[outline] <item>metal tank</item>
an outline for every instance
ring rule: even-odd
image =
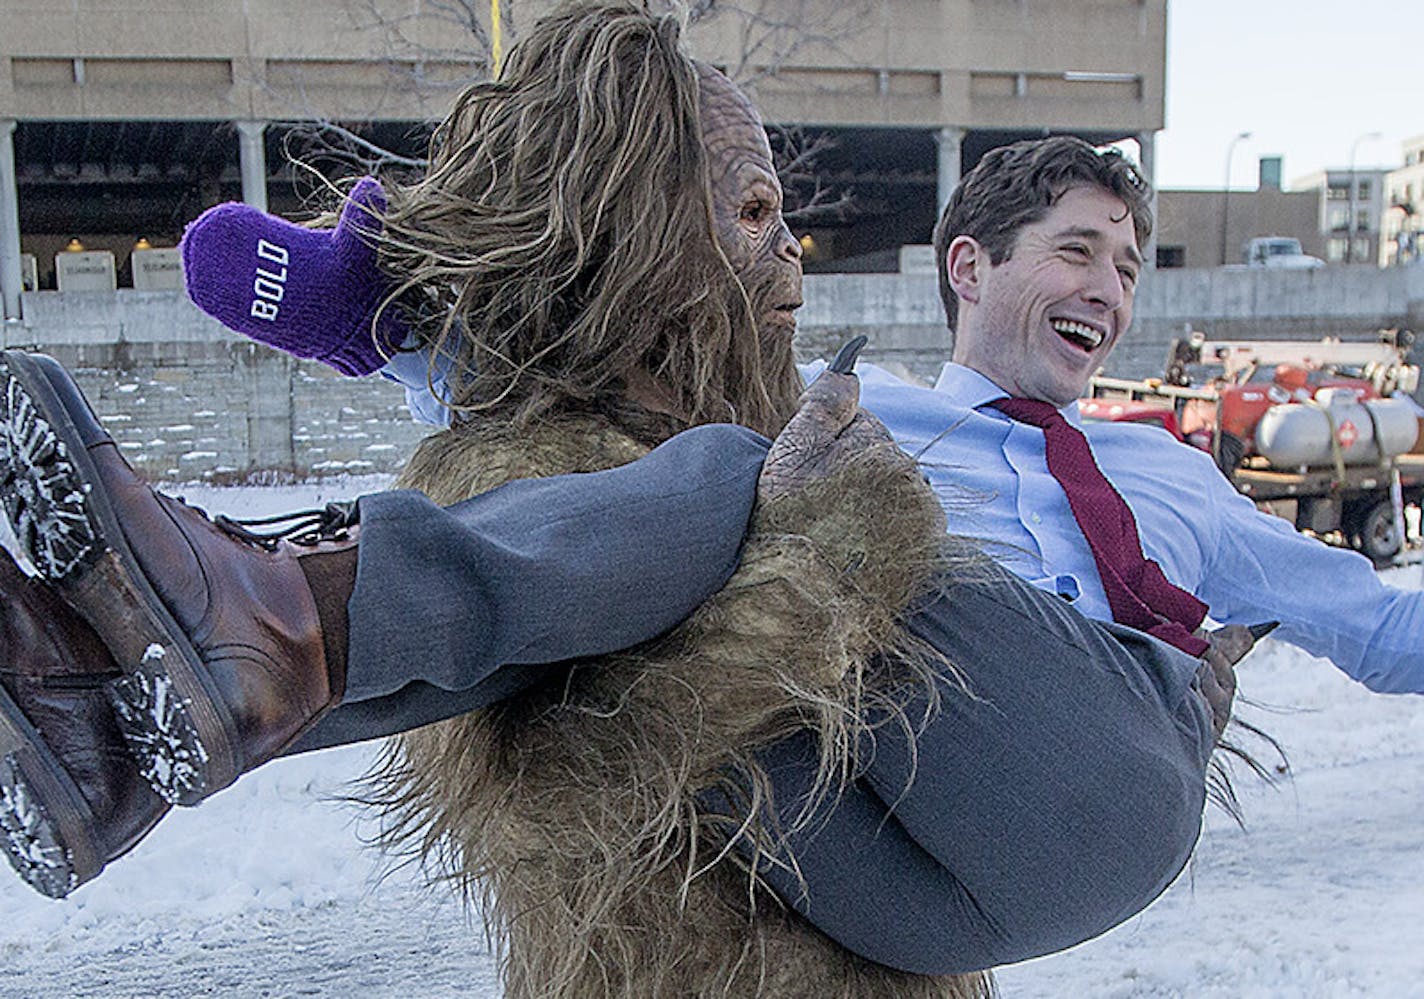
[[[1313,404],[1292,403],[1273,406],[1262,415],[1255,434],[1256,451],[1277,467],[1290,468],[1333,464],[1334,460],[1331,444],[1332,435],[1339,444],[1340,458],[1346,465],[1378,462],[1382,456],[1392,457],[1410,450],[1418,435],[1419,423],[1409,402],[1396,399],[1373,399],[1361,401],[1355,391],[1348,389],[1320,389]]]

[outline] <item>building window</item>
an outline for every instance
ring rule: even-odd
[[[1357,263],[1370,262],[1372,254],[1371,241],[1368,237],[1356,237],[1353,242],[1352,260]]]
[[[1372,192],[1371,180],[1367,178],[1358,180],[1357,189],[1357,200],[1367,201],[1371,198]]]
[[[1349,214],[1348,206],[1342,205],[1336,205],[1330,207],[1327,213],[1327,228],[1332,231],[1339,231],[1348,228]]]
[[[1332,181],[1327,184],[1326,194],[1327,200],[1349,200],[1349,188],[1347,183],[1342,181]]]
[[[1326,245],[1326,257],[1327,261],[1335,263],[1342,262],[1345,256],[1347,241],[1345,238],[1335,237],[1327,240]]]
[[[1165,246],[1159,245],[1156,252],[1156,265],[1158,269],[1185,268],[1185,247],[1180,245]]]
[[[1371,211],[1367,208],[1358,208],[1356,215],[1356,221],[1354,227],[1356,231],[1371,231],[1373,228]]]

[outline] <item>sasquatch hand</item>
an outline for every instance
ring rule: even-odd
[[[1209,645],[1197,672],[1200,688],[1211,710],[1214,734],[1218,742],[1229,720],[1236,689],[1234,667],[1254,646],[1256,640],[1250,628],[1240,625],[1228,625],[1207,634]]]
[[[849,459],[875,446],[890,444],[893,440],[879,420],[858,408],[859,382],[855,375],[827,369],[801,396],[799,408],[770,448],[758,482],[758,500],[763,503],[796,491],[828,477]]]
[[[795,653],[784,657],[798,690],[838,691],[846,676],[861,670],[874,654],[901,640],[899,617],[912,600],[929,589],[941,568],[945,540],[944,511],[913,458],[898,448],[880,421],[859,409],[859,383],[852,370],[858,337],[802,395],[800,407],[773,443],[763,466],[740,567],[721,593],[727,607],[746,601],[748,620],[755,621],[757,634],[796,635]]]

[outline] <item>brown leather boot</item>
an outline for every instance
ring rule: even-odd
[[[309,525],[300,542],[260,538],[152,490],[128,465],[66,371],[51,358],[7,350],[0,358],[0,500],[21,544],[42,575],[93,628],[112,652],[123,676],[110,687],[118,724],[145,777],[164,800],[193,805],[281,752],[341,699],[345,676],[345,603],[355,582],[355,505],[328,507],[329,518]]]
[[[0,549],[0,841],[12,866],[33,888],[55,899],[64,897],[138,843],[170,808],[140,775],[115,724],[105,687],[120,674],[112,658],[94,631],[45,586],[22,575],[7,553]]]

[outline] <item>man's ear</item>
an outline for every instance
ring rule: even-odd
[[[990,264],[987,252],[977,240],[967,235],[959,235],[954,238],[947,248],[947,275],[950,286],[962,302],[977,303],[983,273]]]

